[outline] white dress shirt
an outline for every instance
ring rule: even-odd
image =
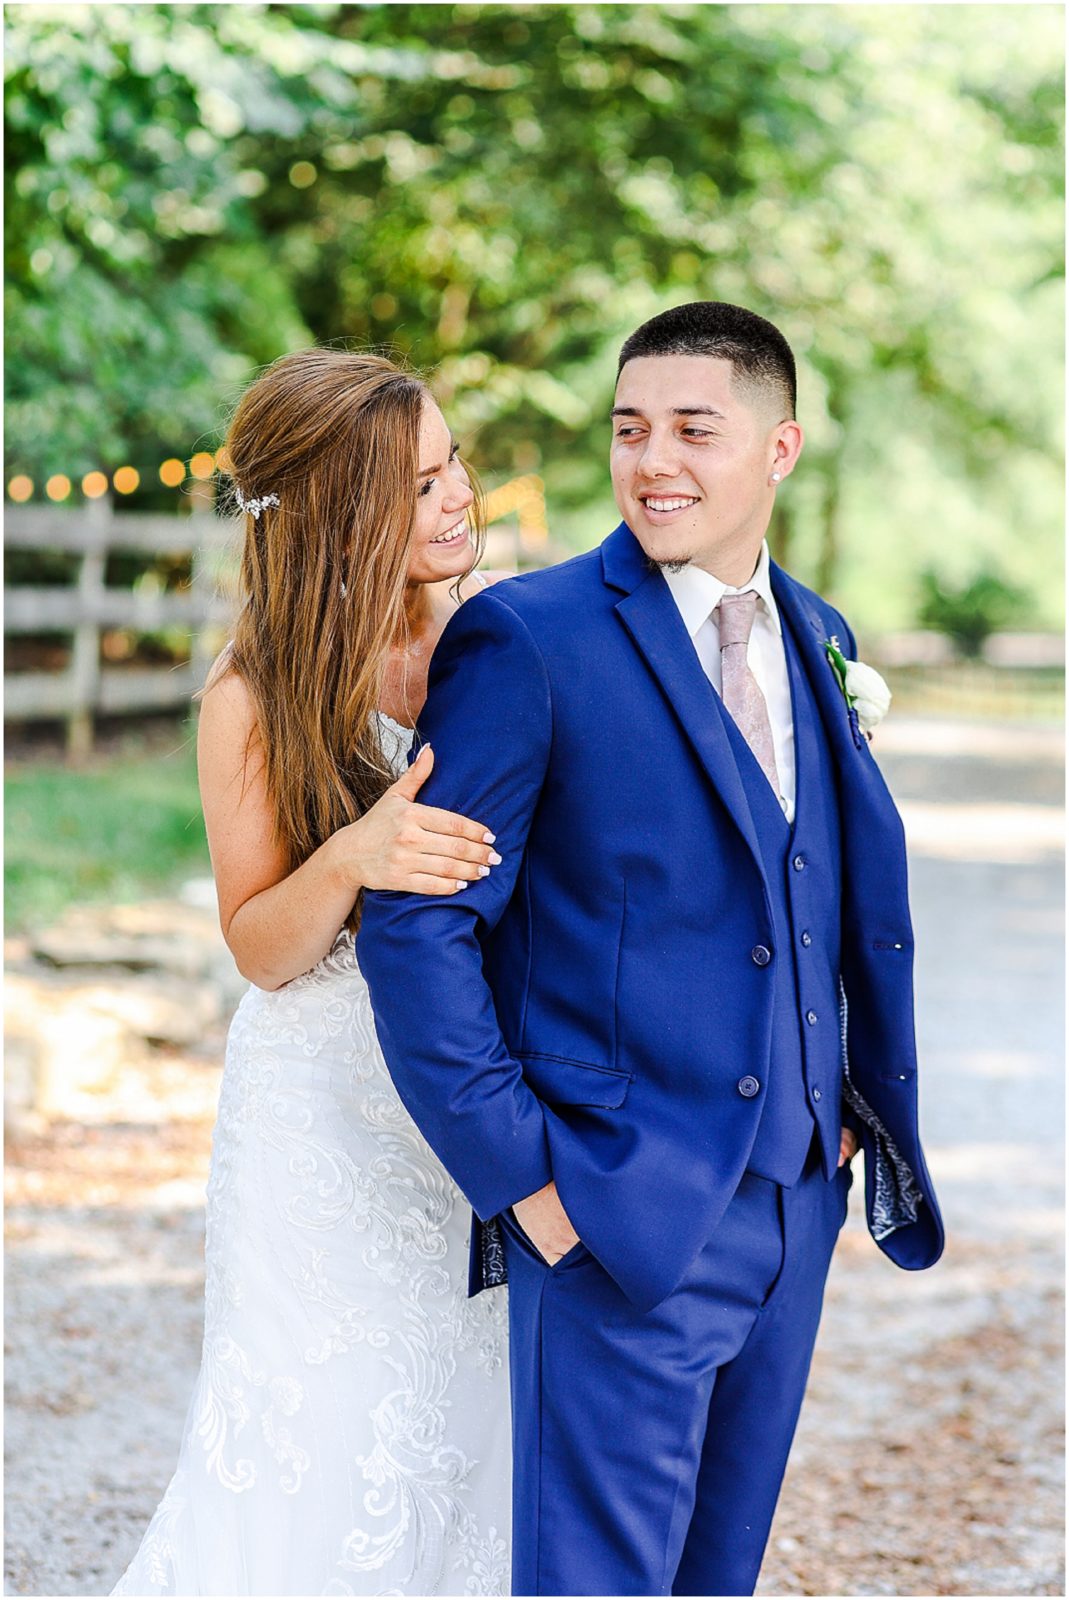
[[[780,802],[788,822],[793,822],[796,792],[794,733],[789,679],[780,616],[771,588],[768,544],[763,540],[759,560],[750,580],[738,588],[726,584],[705,570],[691,565],[676,573],[661,569],[695,648],[703,670],[718,695],[722,693],[722,668],[718,620],[714,614],[722,596],[754,590],[759,597],[747,651],[747,662],[765,698],[769,716],[777,771],[781,789]]]

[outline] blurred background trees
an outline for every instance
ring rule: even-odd
[[[522,471],[543,474],[556,541],[580,550],[598,541],[616,521],[607,476],[607,416],[619,343],[638,321],[671,303],[700,296],[738,301],[776,320],[798,353],[808,452],[778,507],[773,546],[801,577],[835,594],[865,630],[909,626],[932,597],[921,576],[963,590],[980,578],[1021,591],[1025,626],[1060,625],[1060,451],[1062,80],[1061,18],[1056,6],[434,5],[102,5],[7,7],[8,391],[7,471],[35,481],[131,463],[142,472],[141,504],[175,502],[155,477],[158,461],[219,444],[228,410],[255,367],[304,342],[341,339],[390,347],[425,367],[467,451],[491,481]]]

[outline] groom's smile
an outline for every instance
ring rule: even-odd
[[[669,496],[651,495],[639,496],[646,511],[647,515],[661,522],[675,518],[680,513],[689,510],[700,502],[698,496]]]

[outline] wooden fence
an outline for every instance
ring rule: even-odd
[[[65,671],[4,671],[5,721],[62,720],[71,755],[85,755],[92,746],[94,716],[169,710],[188,704],[222,642],[234,612],[233,583],[243,529],[242,520],[216,517],[211,483],[195,480],[189,495],[190,515],[115,512],[109,497],[88,501],[77,510],[56,506],[7,506],[4,536],[8,549],[61,552],[76,558],[76,575],[71,586],[10,585],[6,591],[4,638],[52,633],[70,636],[72,643]],[[549,541],[542,481],[532,474],[499,486],[488,495],[487,518],[496,523],[510,518],[511,528],[496,527],[488,552],[491,564],[523,567],[556,562],[568,554]],[[191,659],[178,666],[110,666],[100,658],[103,633],[123,629],[146,633],[178,628],[189,635]],[[121,588],[105,584],[108,555],[113,552],[136,552],[152,557],[189,558],[192,580],[179,592],[153,592],[143,586]]]
[[[11,585],[6,592],[5,637],[61,633],[72,640],[66,667],[60,671],[4,671],[5,721],[59,720],[65,723],[70,753],[83,756],[92,746],[94,717],[171,710],[188,705],[232,621],[237,560],[243,530],[241,520],[216,517],[211,483],[195,480],[188,498],[190,515],[115,512],[109,498],[88,501],[77,510],[56,506],[8,506],[5,536],[9,549],[61,552],[75,558],[75,580],[68,586]],[[960,663],[942,636],[913,633],[876,640],[872,659],[889,670],[901,708],[961,715],[1060,716],[1064,687],[1064,646],[1058,637],[1005,635],[989,641],[984,662]],[[502,485],[488,495],[487,516],[492,525],[486,556],[486,565],[516,569],[558,562],[571,553],[549,539],[542,481],[531,474]],[[178,666],[110,665],[102,659],[102,636],[111,629],[148,634],[177,628],[189,639],[189,659]],[[189,560],[190,582],[178,592],[154,592],[146,585],[119,588],[105,584],[108,555],[114,551]]]
[[[73,642],[66,671],[4,672],[5,720],[62,719],[66,724],[70,753],[83,754],[91,748],[94,715],[170,709],[187,702],[202,680],[218,642],[210,629],[224,629],[233,605],[220,590],[220,575],[228,551],[235,548],[236,523],[214,516],[210,487],[192,496],[192,515],[132,513],[116,515],[107,497],[87,502],[78,512],[51,506],[8,507],[5,523],[7,549],[63,552],[76,558],[75,582],[70,586],[8,586],[5,601],[5,636],[51,633],[69,634]],[[101,636],[111,628],[150,633],[174,627],[189,632],[191,660],[180,666],[108,666],[101,661]],[[106,563],[111,552],[136,552],[152,557],[188,557],[191,563],[190,587],[174,593],[105,585]]]

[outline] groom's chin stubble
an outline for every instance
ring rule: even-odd
[[[690,564],[693,558],[689,556],[678,558],[670,558],[658,559],[648,555],[646,559],[649,570],[662,570],[674,574],[681,572]]]

